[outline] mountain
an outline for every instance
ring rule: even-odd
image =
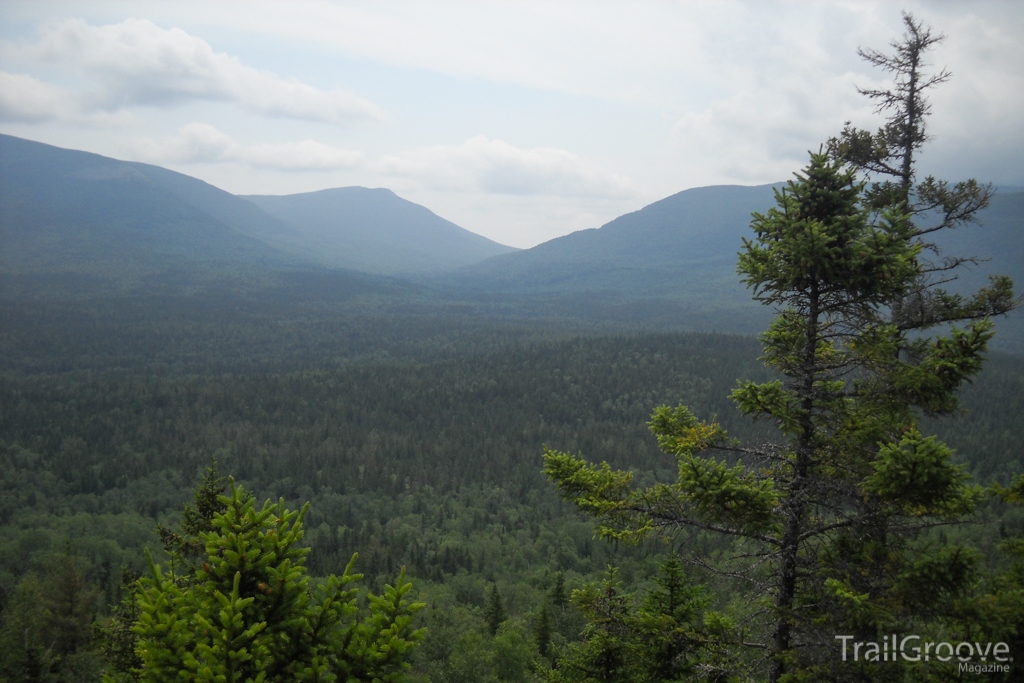
[[[66,149],[0,134],[0,276],[7,292],[40,293],[53,286],[65,292],[100,291],[128,293],[138,289],[186,292],[218,282],[251,289],[280,283],[282,275],[345,269],[373,274],[421,275],[450,269],[514,250],[475,235],[388,191],[347,188],[283,197],[238,197],[190,176],[148,164],[121,161],[91,153]],[[393,290],[395,283],[382,283],[384,289]]]
[[[760,307],[754,304],[735,272],[736,255],[749,232],[750,212],[766,210],[773,202],[773,185],[755,186],[714,186],[685,190],[616,219],[599,228],[579,231],[519,252],[497,256],[438,279],[439,283],[482,299],[543,301],[549,315],[580,314],[655,324],[743,332],[756,331],[766,318]]]
[[[735,332],[756,332],[762,330],[770,312],[755,302],[736,274],[736,256],[743,246],[742,238],[754,236],[749,226],[752,212],[765,212],[774,205],[773,190],[781,184],[756,186],[712,186],[686,190],[616,219],[599,228],[576,232],[519,252],[495,257],[462,269],[437,281],[478,300],[530,308],[534,313],[618,319],[627,322]],[[935,236],[943,255],[988,258],[966,272],[949,287],[970,292],[987,283],[989,273],[1011,275],[1020,291],[1024,285],[1024,192],[996,193],[989,207],[979,214],[979,223]],[[1001,331],[997,338],[998,347],[1024,350],[1024,311],[1017,311],[997,323]]]
[[[1000,188],[992,198],[989,207],[980,212],[977,224],[965,226],[953,231],[946,231],[937,238],[943,256],[966,257],[979,257],[982,261],[961,274],[959,278],[964,290],[974,289],[987,283],[989,274],[1004,274],[1013,278],[1019,292],[1024,291],[1024,191]]]
[[[8,286],[62,282],[70,287],[127,290],[143,287],[188,289],[213,279],[243,279],[271,268],[296,267],[300,260],[259,239],[269,235],[282,236],[294,231],[286,224],[261,211],[248,202],[198,180],[154,166],[121,161],[81,151],[69,150],[0,134],[0,270]]]
[[[965,226],[953,231],[946,231],[936,239],[941,251],[939,257],[975,257],[980,260],[977,264],[961,270],[956,281],[946,285],[950,290],[966,293],[987,285],[989,276],[995,274],[1011,276],[1018,298],[1024,293],[1024,191],[1013,192],[1001,187],[993,197],[988,208],[979,213],[978,224]],[[996,335],[992,348],[1024,353],[1024,308],[996,320]],[[940,260],[931,255],[933,261]]]
[[[438,216],[426,208],[398,197],[391,190],[345,187],[283,196],[256,195],[244,196],[253,204],[290,225],[302,238],[293,251],[328,265],[390,275],[420,275],[453,269],[517,250],[468,231]]]
[[[432,303],[492,315],[677,328],[753,333],[762,330],[770,312],[755,303],[735,273],[736,255],[749,232],[750,214],[773,206],[773,186],[715,186],[685,190],[594,229],[576,232],[520,252],[468,232],[387,190],[351,187],[287,196],[235,196],[194,178],[151,165],[128,162],[0,135],[0,291],[7,299],[98,292],[190,293],[220,282],[233,291],[287,290],[282,301],[351,300],[354,296],[371,307],[385,301],[399,305]],[[1003,190],[980,216],[980,224],[939,235],[946,255],[988,257],[950,286],[968,291],[984,284],[989,273],[1008,274],[1024,286],[1024,192]],[[998,346],[1024,351],[1024,311],[999,322]],[[416,285],[387,275],[416,276]]]
[[[619,217],[599,228],[579,231],[552,240],[527,250],[493,258],[479,264],[462,269],[457,275],[459,280],[482,291],[498,291],[511,287],[519,291],[544,292],[574,290],[611,291],[636,294],[666,288],[668,292],[690,291],[708,275],[734,268],[736,254],[748,229],[751,211],[766,209],[772,203],[773,185],[755,187],[717,186],[685,190],[634,212]]]

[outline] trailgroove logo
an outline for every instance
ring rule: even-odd
[[[956,658],[961,673],[1008,673],[1013,659],[1005,642],[992,643],[962,642],[954,644],[949,642],[922,641],[921,636],[909,635],[899,640],[895,634],[880,642],[854,641],[852,635],[836,635],[835,639],[841,641],[842,661],[861,661],[870,662],[899,661],[916,662],[935,660],[946,663]]]

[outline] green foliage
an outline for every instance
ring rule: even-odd
[[[226,511],[226,504],[220,499],[226,488],[225,480],[218,475],[215,460],[205,470],[201,483],[194,493],[194,507],[186,504],[183,509],[179,533],[163,526],[158,526],[158,532],[165,551],[174,559],[178,559],[188,562],[202,555],[206,549],[201,535],[213,530],[213,521],[216,515]]]
[[[308,549],[300,546],[305,508],[299,513],[268,502],[258,511],[253,497],[232,483],[224,512],[213,515],[213,530],[202,533],[206,548],[206,558],[194,572],[182,576],[164,572],[151,562],[150,575],[142,580],[139,593],[138,650],[143,661],[142,680],[155,682],[175,679],[241,681],[366,680],[401,681],[410,649],[423,638],[422,630],[413,630],[410,617],[424,605],[407,601],[410,586],[403,571],[394,586],[388,586],[383,596],[369,596],[369,613],[358,617],[357,590],[348,586],[362,577],[352,573],[355,555],[341,577],[330,576],[320,585],[311,589],[304,565]]]
[[[122,567],[121,589],[122,593],[122,600],[113,607],[109,616],[104,622],[94,624],[95,639],[106,663],[105,675],[114,683],[133,683],[138,681],[143,667],[143,662],[137,650],[138,636],[133,629],[139,618],[138,593],[139,589],[138,576],[130,572],[126,567]]]
[[[534,629],[534,635],[537,651],[543,657],[548,657],[550,650],[550,645],[552,633],[552,628],[551,619],[548,610],[547,603],[542,603]]]
[[[705,609],[709,601],[700,589],[689,584],[677,559],[671,558],[663,564],[654,586],[638,600],[623,592],[614,568],[610,568],[600,584],[589,584],[573,593],[573,603],[582,610],[588,621],[579,643],[571,643],[559,655],[554,669],[548,678],[551,683],[601,683],[618,681],[636,683],[663,681],[724,680],[722,640],[714,627],[719,616]]]
[[[496,635],[500,626],[508,617],[496,584],[493,584],[489,593],[488,602],[484,614],[484,618],[490,631],[492,636]]]
[[[100,659],[90,646],[90,627],[95,613],[98,590],[81,572],[78,559],[67,550],[56,557],[41,577],[30,573],[20,581],[9,604],[5,605],[3,626],[0,631],[0,682],[31,681],[43,683],[62,681],[95,681],[99,676]]]
[[[1009,562],[990,584],[985,591],[961,605],[960,618],[960,628],[965,635],[1007,643],[1010,652],[1015,654],[1024,651],[1024,534],[1018,524],[1014,534],[1006,534],[999,547]],[[1019,511],[1024,507],[1024,473],[1017,475],[1008,486],[992,485],[993,493],[1004,502]],[[1000,680],[1021,681],[1020,667],[1015,666]]]
[[[872,466],[875,471],[864,480],[865,493],[877,496],[879,500],[901,508],[900,513],[910,516],[935,516],[956,519],[974,510],[980,497],[980,488],[964,486],[969,478],[962,467],[951,464],[952,451],[934,437],[924,437],[916,428],[910,428],[898,443],[888,443],[880,447]]]
[[[935,437],[925,437],[917,428],[918,414],[948,414],[958,407],[955,391],[979,371],[992,331],[988,321],[974,321],[939,338],[914,337],[891,315],[922,282],[921,245],[908,213],[862,203],[865,190],[843,161],[812,153],[809,167],[776,196],[777,206],[752,220],[757,239],[747,240],[737,268],[756,298],[780,313],[762,337],[764,363],[784,379],[741,383],[732,396],[741,412],[771,422],[783,439],[774,444],[742,449],[716,422],[701,422],[687,407],[657,409],[649,423],[661,449],[677,460],[676,481],[634,489],[630,474],[555,451],[545,451],[545,471],[566,498],[601,521],[600,534],[635,541],[654,531],[687,528],[714,532],[738,539],[734,551],[711,566],[724,576],[749,578],[763,588],[754,604],[771,605],[771,616],[753,647],[769,651],[768,676],[774,681],[833,670],[826,633],[849,632],[870,636],[911,627],[928,628],[928,619],[952,618],[974,585],[979,555],[966,549],[932,549],[913,540],[931,524],[958,521],[976,509],[982,490],[968,485],[964,469],[951,463],[952,451]],[[971,309],[950,309],[955,320],[974,318]],[[943,599],[923,600],[923,586],[931,585]]]

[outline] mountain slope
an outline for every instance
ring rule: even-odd
[[[286,222],[301,235],[305,249],[297,251],[332,266],[359,269],[367,272],[396,275],[433,273],[450,270],[515,250],[468,231],[438,216],[424,207],[402,199],[389,190],[358,187],[346,187],[284,196],[253,195],[244,197],[261,209]]]
[[[94,285],[121,288],[164,282],[188,288],[197,282],[237,277],[263,269],[296,265],[297,260],[253,236],[263,231],[289,232],[290,227],[266,214],[248,220],[243,214],[255,208],[249,203],[195,179],[152,166],[124,162],[94,154],[56,147],[0,134],[0,272],[9,277],[58,277]],[[219,204],[220,211],[209,212],[210,204]]]
[[[543,301],[547,315],[596,315],[621,321],[753,333],[766,319],[761,307],[754,304],[735,273],[736,254],[749,231],[750,212],[766,210],[772,203],[773,185],[753,187],[717,186],[686,190],[620,217],[599,228],[576,232],[517,253],[495,257],[460,270],[437,283],[452,290],[490,300]]]
[[[481,291],[500,291],[511,287],[519,291],[551,292],[592,290],[634,294],[679,293],[728,271],[733,282],[735,257],[748,230],[751,211],[763,210],[772,202],[772,186],[757,187],[717,186],[686,190],[613,220],[600,228],[580,231],[547,242],[528,250],[494,258],[459,271],[456,278],[465,285]]]
[[[499,256],[460,270],[437,282],[462,294],[554,315],[610,317],[628,322],[752,333],[762,329],[770,312],[751,300],[750,292],[742,285],[735,269],[743,238],[754,236],[749,226],[752,212],[764,212],[774,205],[773,185],[755,186],[717,186],[688,189],[618,218],[597,229],[579,231],[520,252]],[[953,288],[970,292],[987,283],[989,273],[1011,275],[1020,291],[1024,286],[1024,192],[1002,192],[995,195],[989,208],[979,214],[979,223],[936,236],[943,254],[990,259],[963,273]],[[997,347],[1024,350],[1024,312],[1017,311],[998,323]]]

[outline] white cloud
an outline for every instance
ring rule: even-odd
[[[341,90],[321,90],[295,79],[288,79],[243,64],[238,58],[215,51],[207,42],[176,28],[166,30],[147,20],[128,19],[118,24],[94,26],[73,18],[45,31],[38,43],[20,46],[4,45],[4,58],[33,63],[55,65],[72,69],[93,81],[93,85],[78,93],[81,106],[109,111],[138,106],[166,106],[199,100],[228,102],[267,115],[339,124],[381,119],[384,112],[368,101]]]
[[[869,103],[857,94],[854,80],[864,86],[865,78],[856,79],[848,73],[829,77],[820,73],[811,78],[797,75],[764,83],[751,82],[730,97],[716,101],[702,111],[687,113],[672,126],[673,144],[692,161],[698,162],[700,171],[735,182],[768,182],[788,177],[792,171],[806,165],[809,151],[816,151],[829,137],[838,133],[844,120],[853,116],[860,125],[870,128],[874,117]]]
[[[26,74],[15,74],[0,70],[0,120],[26,123],[55,122],[94,126],[109,126],[124,125],[132,118],[123,112],[84,111],[75,92],[46,83]]]
[[[34,122],[62,118],[68,115],[71,108],[77,108],[70,93],[60,88],[42,82],[30,76],[21,74],[13,74],[0,70],[0,116],[8,120]]]
[[[365,156],[362,152],[340,149],[312,140],[305,140],[297,143],[242,145],[222,131],[211,125],[199,123],[192,123],[180,128],[176,136],[161,141],[147,140],[136,143],[134,153],[136,157],[154,163],[240,163],[254,168],[293,171],[319,171],[357,168],[365,163]]]
[[[385,157],[378,166],[384,174],[414,178],[429,189],[483,191],[488,193],[517,195],[551,195],[607,197],[628,197],[636,194],[630,181],[564,150],[551,148],[521,149],[505,142],[479,135],[457,146],[431,146],[412,151],[405,154]]]

